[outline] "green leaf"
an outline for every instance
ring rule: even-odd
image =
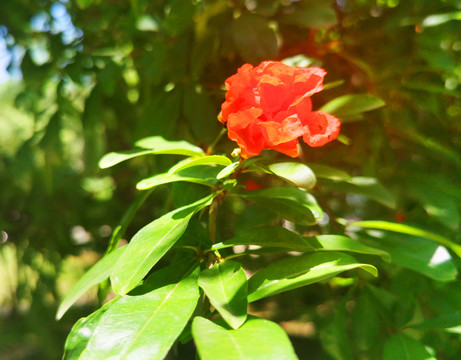
[[[155,136],[139,140],[134,144],[138,147],[150,150],[133,150],[122,152],[112,152],[105,155],[103,157],[99,162],[99,167],[103,169],[111,167],[119,163],[135,157],[151,154],[167,154],[193,156],[201,156],[204,154],[202,149],[191,144],[185,141],[169,141],[159,136]]]
[[[393,263],[407,268],[422,274],[438,281],[451,281],[455,279],[458,273],[452,258],[446,249],[425,238],[418,238],[397,234],[391,234],[374,230],[369,232],[363,237],[363,241],[372,246],[377,247],[388,252],[391,256]]]
[[[174,36],[178,35],[187,29],[192,23],[196,8],[196,3],[191,0],[170,0],[166,3],[165,10],[165,17],[163,22],[162,27],[166,29],[170,35]]]
[[[423,182],[416,179],[410,179],[408,187],[409,185],[408,191],[410,195],[421,204],[429,215],[434,217],[442,224],[452,230],[456,231],[459,227],[461,221],[458,209],[459,200],[451,195],[446,193],[444,189],[440,190],[434,187],[434,181],[430,182]],[[431,191],[427,191],[428,186],[431,186]]]
[[[83,360],[128,359],[147,360],[164,359],[171,347],[186,325],[196,306],[199,296],[197,281],[198,270],[177,283],[172,283],[161,286],[152,291],[139,291],[135,293],[126,295],[110,306],[100,318],[96,327],[89,340],[85,350],[79,359]],[[152,284],[156,284],[155,273],[147,281]]]
[[[107,303],[102,307],[88,316],[80,319],[73,326],[65,342],[63,360],[80,360],[83,354],[86,350],[87,345],[90,339],[93,335],[98,324],[104,314],[114,303],[120,299],[120,297],[118,297]]]
[[[354,360],[350,337],[348,336],[350,332],[348,325],[349,315],[348,317],[347,303],[353,299],[350,291],[334,309],[333,316],[321,330],[319,335],[322,346],[327,353],[335,360]]]
[[[230,175],[235,172],[235,170],[239,167],[240,163],[239,162],[235,162],[227,166],[218,173],[216,177],[218,179],[222,179]]]
[[[375,178],[363,177],[354,177],[348,181],[335,181],[326,179],[322,181],[322,184],[335,191],[355,193],[376,201],[390,208],[395,209],[396,207],[396,201],[393,195],[382,185]]]
[[[177,141],[167,140],[160,136],[150,136],[139,140],[135,142],[135,146],[145,149],[149,149],[155,151],[155,154],[170,154],[177,155],[196,156],[200,156],[205,154],[202,149],[188,142],[183,140]]]
[[[267,166],[270,172],[292,183],[298,187],[309,189],[313,188],[316,183],[316,178],[314,174],[310,168],[304,164],[300,163],[292,162],[284,162],[282,163],[276,163]]]
[[[350,175],[346,172],[342,170],[331,167],[326,165],[310,163],[306,163],[306,164],[314,173],[316,177],[320,178],[324,178],[334,180],[342,180],[349,181],[352,179]]]
[[[127,246],[127,249],[117,262],[110,278],[115,292],[123,295],[135,287],[161,258],[175,243],[179,239],[186,229],[190,219],[196,212],[211,204],[214,196],[213,194],[207,197],[187,206],[182,207],[166,214],[147,225],[137,232]]]
[[[232,22],[232,36],[236,49],[244,60],[251,63],[256,64],[264,60],[276,58],[280,45],[280,41],[276,23],[268,20],[262,17],[245,12]]]
[[[369,351],[378,342],[382,324],[379,314],[379,307],[376,301],[370,295],[367,291],[362,291],[356,301],[352,314],[351,329],[355,346],[362,351]]]
[[[404,234],[416,236],[425,238],[445,246],[450,249],[459,257],[461,257],[461,245],[453,242],[449,239],[443,236],[421,229],[407,225],[403,224],[389,222],[383,221],[359,221],[357,222],[352,222],[347,225],[348,228],[353,227],[360,227],[366,229],[375,229],[389,231]]]
[[[395,359],[404,360],[436,360],[436,358],[431,355],[420,342],[404,334],[398,333],[390,337],[386,342],[384,347],[383,360],[397,360]]]
[[[221,360],[253,360],[257,359],[272,360],[293,360],[297,358],[288,337],[282,328],[276,324],[267,320],[251,317],[239,330],[228,330],[202,317],[196,317],[192,324],[192,332],[197,348],[199,355],[202,360],[214,360],[219,358]]]
[[[280,187],[276,188],[270,188],[259,190],[240,192],[239,195],[276,213],[287,220],[303,225],[311,225],[316,224],[318,220],[322,217],[322,210],[316,201],[314,197],[307,192],[301,189],[290,187]]]
[[[448,332],[453,333],[461,334],[461,312],[454,313],[450,312],[450,313],[440,315],[436,317],[424,320],[424,321],[406,326],[407,328],[422,329],[426,330],[429,329],[442,329]]]
[[[191,156],[200,156],[205,154],[202,149],[183,140],[179,141],[173,141],[167,140],[162,137],[158,136],[154,136],[145,138],[136,141],[135,146],[146,149],[154,150],[156,154],[171,154]]]
[[[385,102],[381,99],[375,96],[368,94],[349,94],[334,99],[323,106],[320,110],[321,110],[336,116],[342,120],[342,122],[347,122],[347,118],[356,116],[364,112],[370,111],[384,106]]]
[[[143,108],[143,110],[140,114],[139,122],[136,123],[137,127],[136,134],[155,134],[162,137],[169,138],[177,133],[177,128],[180,117],[181,103],[183,95],[183,88],[171,82],[164,86],[153,87],[149,100]],[[172,63],[168,62],[168,58],[174,56],[171,52],[171,47],[165,48],[156,43],[152,43],[154,55],[150,56],[156,58],[156,60],[149,62],[144,69],[149,69],[146,75],[143,70],[142,80],[152,81],[148,78],[151,77],[153,82],[162,83],[162,79],[166,78],[173,81],[170,76],[166,75],[166,68]],[[158,66],[156,77],[148,76],[155,70],[155,66]],[[173,62],[176,64],[181,62]]]
[[[337,24],[336,14],[332,7],[328,6],[303,6],[286,15],[281,18],[281,22],[295,25],[308,28],[315,29],[321,29],[328,28]]]
[[[201,85],[192,83],[185,86],[184,92],[183,111],[184,116],[188,121],[190,128],[198,141],[202,143],[210,144],[216,136],[217,134],[219,123],[217,119],[218,110],[208,94],[206,93]]]
[[[378,255],[389,262],[391,256],[386,252],[382,250],[368,246],[346,236],[340,235],[321,235],[310,237],[304,237],[286,229],[281,227],[264,226],[248,230],[226,241],[213,245],[212,249],[220,249],[230,247],[237,245],[256,245],[266,247],[277,247],[284,248],[296,251],[348,251],[358,253]]]
[[[213,245],[212,249],[220,249],[230,247],[237,245],[256,245],[270,247],[281,247],[299,251],[313,251],[316,249],[311,245],[301,236],[291,231],[279,226],[264,226],[253,229],[249,229],[226,241]]]
[[[109,244],[107,248],[106,253],[107,254],[115,250],[118,246],[120,241],[124,235],[126,230],[131,222],[134,216],[139,209],[144,203],[145,201],[152,192],[153,191],[140,191],[134,200],[125,212],[118,225],[114,230],[109,241]]]
[[[216,176],[220,169],[213,166],[204,166],[196,166],[192,168],[185,169],[176,173],[171,176],[167,173],[158,174],[148,178],[142,180],[135,185],[138,190],[143,190],[153,188],[165,184],[176,182],[190,182],[208,186],[212,187],[217,184]]]
[[[170,176],[182,170],[193,167],[201,165],[212,165],[210,164],[216,165],[227,166],[232,164],[232,161],[228,157],[219,155],[211,155],[209,156],[205,156],[197,158],[193,158],[187,159],[177,164],[171,168],[168,172]]]
[[[150,150],[128,150],[130,151],[118,152],[111,152],[103,156],[99,162],[99,168],[103,169],[111,167],[121,162],[137,157],[145,155],[155,153]]]
[[[246,321],[247,315],[247,292],[248,286],[245,273],[238,262],[228,260],[224,262],[215,264],[212,268],[202,271],[199,278],[199,285],[205,292],[211,303],[218,311],[224,319],[232,328],[237,329]]]
[[[255,301],[260,299],[266,297],[317,282],[351,269],[360,268],[369,272],[374,276],[377,276],[377,270],[373,265],[359,263],[352,257],[346,254],[334,252],[319,252],[316,253],[290,257],[271,263],[269,266],[259,271],[249,279],[249,294],[248,298],[249,302]]]
[[[76,2],[79,8],[82,9],[86,9],[88,7],[92,4],[93,0],[76,0]]]
[[[102,258],[85,273],[69,292],[62,301],[59,307],[56,315],[56,319],[60,319],[64,314],[74,303],[77,300],[87,291],[93,286],[98,284],[109,277],[117,261],[125,251],[127,247],[125,246],[113,251]]]
[[[252,229],[265,225],[276,222],[278,219],[278,215],[263,206],[254,204],[247,206],[237,219],[235,229],[235,233],[238,234],[245,233],[247,230]]]

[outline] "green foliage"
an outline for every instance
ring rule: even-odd
[[[61,357],[66,334],[65,358],[152,358],[193,359],[195,355],[187,343],[193,338],[201,359],[314,358],[342,360],[363,359],[459,359],[461,288],[456,281],[460,268],[461,129],[459,0],[299,1],[259,0],[58,1],[2,0],[0,4],[0,36],[15,55],[9,69],[22,73],[22,81],[0,87],[0,332],[0,348],[5,359],[55,359]],[[303,145],[299,162],[268,151],[260,162],[229,160],[234,144],[218,136],[222,124],[215,120],[224,97],[223,81],[245,62],[257,63],[271,58],[300,66],[320,66],[328,70],[326,89],[312,97],[314,109],[335,113],[342,121],[340,140],[319,149]],[[120,295],[103,305],[112,285]],[[96,295],[88,290],[100,282],[98,311]],[[271,320],[252,317],[248,312]]]

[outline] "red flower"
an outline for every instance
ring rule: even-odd
[[[323,79],[326,73],[324,69],[316,67],[292,67],[276,61],[266,61],[255,67],[247,63],[240,68],[237,73],[226,80],[225,84],[227,89],[226,100],[222,105],[222,114],[218,119],[227,126],[229,139],[236,141],[241,149],[241,157],[246,158],[258,155],[263,149],[272,149],[293,157],[298,156],[297,144],[298,138],[302,136],[305,143],[312,147],[322,146],[338,137],[341,122],[335,117],[322,111],[312,111],[311,95],[323,89]]]

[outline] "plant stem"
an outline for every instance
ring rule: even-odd
[[[207,155],[209,155],[213,152],[215,147],[221,138],[227,131],[226,127],[225,129],[224,127],[217,136],[213,142],[208,148],[206,152]]]
[[[218,204],[218,200],[215,198],[212,203],[209,209],[209,214],[208,227],[209,237],[213,244],[217,243],[216,242],[216,231],[217,223],[216,225],[217,220]]]

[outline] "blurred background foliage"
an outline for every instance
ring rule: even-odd
[[[375,177],[389,189],[397,204],[368,200],[362,186],[321,180],[313,191],[330,218],[382,219],[416,226],[460,242],[461,160],[461,0],[340,0],[334,1],[312,0],[1,0],[0,5],[0,42],[6,45],[11,79],[0,87],[0,334],[1,359],[55,359],[61,356],[64,339],[75,320],[91,312],[97,304],[96,291],[85,298],[58,323],[54,319],[57,303],[84,271],[104,252],[112,231],[136,195],[135,181],[165,169],[174,162],[169,158],[140,157],[112,170],[98,170],[97,162],[105,152],[129,149],[138,138],[159,134],[169,139],[185,139],[206,148],[221,130],[216,118],[224,97],[223,81],[245,62],[256,64],[267,59],[285,59],[292,64],[321,66],[328,70],[327,81],[332,87],[313,97],[315,110],[336,97],[347,94],[369,93],[384,99],[386,107],[357,116],[344,117],[340,141],[318,149],[303,148],[302,160],[337,167],[355,176]],[[392,254],[392,264],[373,259],[380,270],[380,278],[360,281],[351,287],[346,278],[337,278],[255,303],[252,312],[280,321],[292,338],[300,359],[380,359],[383,350],[388,359],[400,358],[383,345],[398,340],[416,348],[420,342],[438,359],[459,359],[461,346],[461,285],[456,280],[460,262],[451,258],[436,269],[431,260],[433,243],[411,236],[374,232],[360,234]],[[138,213],[127,231],[127,238],[148,221],[166,211],[173,204],[187,203],[199,191],[192,185],[177,185],[158,189]],[[221,236],[232,234],[234,225],[244,227],[265,216],[264,209],[242,208],[234,204],[229,208],[236,218],[221,220]],[[221,140],[217,150],[231,153],[234,144]],[[334,222],[326,222],[317,231],[336,232]],[[438,318],[436,323],[409,327],[425,318]],[[255,178],[248,185],[264,186],[264,179]],[[246,259],[249,269],[260,260]]]

